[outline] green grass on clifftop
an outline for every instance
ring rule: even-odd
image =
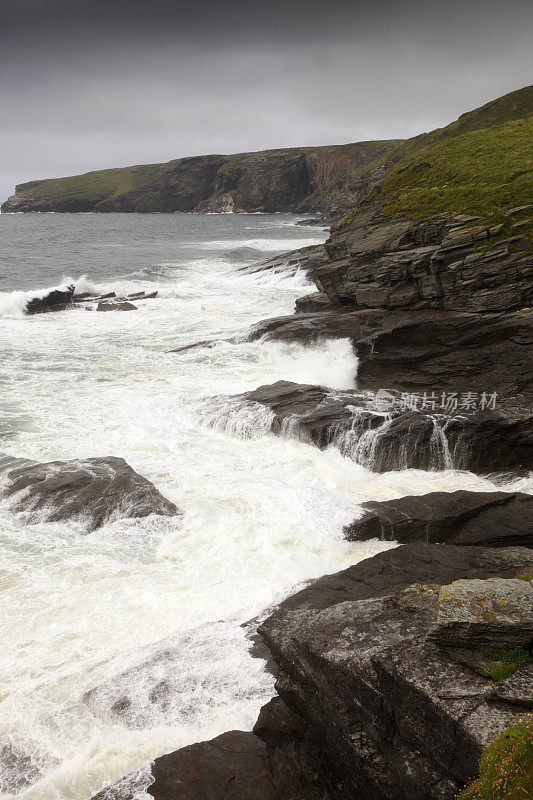
[[[391,168],[395,164],[405,161],[423,149],[448,140],[459,135],[487,128],[507,122],[526,119],[533,114],[533,84],[507,94],[471,111],[462,114],[458,119],[446,126],[411,138],[399,143],[396,147],[386,152],[367,167],[365,172],[370,172],[377,167],[382,166]]]
[[[481,759],[480,766],[480,778],[459,795],[458,800],[531,800],[533,796],[533,716],[530,716],[504,732],[487,748]]]
[[[159,175],[162,165],[157,164],[94,171],[81,175],[30,182],[21,186],[30,188],[33,197],[45,200],[49,199],[58,200],[65,198],[95,202],[114,197],[141,187]]]
[[[533,118],[504,123],[490,128],[465,133],[418,152],[415,157],[397,167],[381,184],[380,190],[387,198],[385,209],[387,213],[401,213],[415,218],[441,212],[472,213],[490,221],[501,218],[506,208],[531,203],[533,196]]]

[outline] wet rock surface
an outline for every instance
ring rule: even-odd
[[[533,546],[533,497],[529,494],[502,492],[472,492],[460,490],[453,492],[434,492],[421,496],[412,496],[384,502],[371,501],[363,503],[364,515],[344,528],[345,537],[351,541],[360,541],[376,538],[404,543],[415,541],[448,543],[457,545],[510,546]]]
[[[146,793],[155,800],[238,800],[328,800],[328,796],[317,791],[310,780],[299,774],[292,759],[292,743],[286,743],[284,747],[270,747],[260,738],[251,732],[231,731],[208,741],[191,745],[156,759],[150,767],[151,777],[147,779]],[[92,800],[137,800],[135,775],[104,789],[94,796]]]
[[[381,800],[451,799],[462,785],[476,774],[478,757],[486,742],[531,707],[529,668],[524,668],[497,685],[455,657],[458,648],[443,648],[427,638],[438,618],[439,586],[463,578],[514,578],[515,574],[533,569],[532,551],[518,547],[496,549],[414,543],[381,553],[339,573],[316,580],[280,604],[259,630],[278,664],[278,695],[263,707],[252,732],[233,731],[158,758],[147,768],[99,792],[92,800],[136,800],[139,785],[156,800],[332,800],[369,798]]]
[[[78,520],[89,530],[93,530],[112,520],[127,517],[145,517],[151,514],[174,516],[179,514],[177,507],[162,495],[151,482],[134,471],[123,459],[114,457],[100,457],[81,460],[57,461],[42,463],[0,455],[0,496],[7,498],[11,509],[15,512],[27,512],[31,519],[50,522],[69,520]]]
[[[374,392],[385,390],[407,396],[414,408],[426,411],[426,416],[447,413],[446,436],[454,467],[484,474],[502,471],[526,472],[533,468],[533,393],[533,362],[529,355],[533,340],[533,314],[529,312],[506,314],[476,314],[442,311],[349,311],[340,309],[335,311],[305,313],[263,321],[249,334],[252,339],[261,337],[304,344],[332,338],[349,338],[358,357],[357,385],[359,390]],[[417,467],[428,468],[423,447]],[[416,417],[406,420],[405,431],[409,430]]]
[[[115,291],[104,295],[96,295],[89,293],[75,294],[75,286],[68,287],[51,290],[48,294],[28,300],[25,309],[27,315],[65,310],[72,308],[84,308],[88,310],[108,311],[115,310],[133,310],[138,308],[130,301],[134,300],[139,301],[157,297],[158,291],[147,293],[143,291],[127,295],[123,297],[117,297]]]
[[[52,290],[43,296],[33,298],[28,301],[25,308],[25,313],[30,315],[64,310],[74,305],[74,286],[69,286]]]
[[[310,275],[317,266],[329,262],[329,257],[323,244],[318,244],[300,248],[249,266],[242,267],[239,271],[248,274],[252,274],[264,272],[281,273],[285,275],[294,275],[299,272]]]
[[[446,648],[430,637],[439,617],[439,585],[460,571],[469,578],[482,572],[506,576],[531,564],[531,551],[520,547],[500,550],[419,544],[405,546],[360,563],[337,575],[321,579],[288,600],[259,629],[280,670],[276,687],[283,700],[300,718],[300,756],[306,764],[312,763],[335,798],[409,799],[452,798],[477,775],[479,757],[492,738],[519,719],[529,708],[528,672],[511,676],[498,685],[453,656],[458,642],[448,639]],[[524,581],[516,580],[460,581],[465,584],[508,584],[520,586]],[[515,630],[517,642],[522,633]]]
[[[202,423],[248,439],[269,432],[311,443],[321,448],[334,445],[345,455],[373,471],[382,472],[390,470],[416,468],[430,470],[449,468],[466,469],[483,474],[506,471],[524,471],[533,466],[533,420],[529,412],[526,417],[515,409],[458,413],[444,413],[435,402],[436,410],[409,409],[410,400],[398,392],[386,392],[385,399],[390,410],[386,410],[374,393],[356,390],[338,391],[318,386],[279,381],[243,394],[206,399],[198,413]]]

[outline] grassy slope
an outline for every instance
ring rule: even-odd
[[[22,188],[27,187],[31,192],[32,197],[46,199],[53,199],[74,198],[97,202],[104,199],[114,197],[142,186],[154,179],[159,175],[162,165],[158,164],[151,164],[124,168],[110,169],[91,172],[81,175],[38,181],[33,181],[27,184],[22,184]]]
[[[526,120],[508,122],[488,128],[462,134],[425,148],[395,169],[382,183],[380,189],[388,198],[386,210],[391,213],[403,213],[410,216],[419,217],[441,212],[459,212],[477,214],[490,221],[500,218],[505,208],[527,204],[533,197],[533,116]]]
[[[402,142],[368,166],[368,172],[379,166],[391,166],[407,159],[424,148],[434,145],[459,135],[490,127],[494,125],[526,118],[532,114],[533,110],[533,85],[515,91],[489,102],[483,106],[461,115],[457,120],[442,128],[416,136]]]
[[[512,222],[503,212],[508,208],[533,202],[533,85],[511,93],[463,115],[448,126],[403,142],[369,165],[367,172],[386,165],[391,170],[363,203],[383,197],[385,212],[398,213],[415,218],[443,212],[475,214],[480,216],[489,223],[505,222],[503,233],[526,233],[533,239],[533,224],[512,230]],[[337,227],[338,231],[349,225],[355,213],[355,208]]]

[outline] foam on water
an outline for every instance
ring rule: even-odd
[[[191,240],[189,227],[205,231],[205,240],[230,241],[234,247],[246,238],[276,241],[265,252],[314,242],[317,232],[289,227],[287,216],[219,217],[96,215],[64,219],[64,214],[9,218],[35,235],[32,252],[45,245],[59,225],[62,246],[78,253],[77,272],[63,264],[49,284],[70,273],[90,275],[76,290],[94,291],[92,281],[118,293],[158,288],[158,298],[140,303],[137,312],[100,314],[76,310],[27,318],[8,313],[1,321],[2,393],[0,400],[0,448],[14,455],[42,460],[121,455],[185,513],[181,519],[118,520],[86,536],[72,523],[27,523],[0,502],[0,686],[0,797],[21,800],[84,800],[124,774],[142,800],[150,770],[144,767],[155,756],[233,728],[249,729],[261,705],[272,694],[272,679],[250,655],[243,625],[309,578],[335,571],[392,546],[389,542],[348,543],[342,539],[342,527],[360,514],[360,502],[445,489],[485,489],[493,484],[470,473],[405,470],[377,475],[333,448],[323,451],[298,440],[272,436],[260,414],[249,416],[247,432],[204,424],[201,398],[247,391],[279,379],[321,384],[336,390],[353,386],[357,364],[348,341],[319,343],[310,348],[269,342],[224,342],[263,318],[291,312],[295,298],[314,289],[303,275],[242,274],[215,247],[210,258],[201,248],[182,258],[181,243]],[[219,336],[216,346],[171,355],[170,348]],[[111,264],[125,243],[128,267],[112,276]],[[90,272],[96,242],[102,269]],[[14,304],[11,293],[0,293],[0,303]],[[50,244],[50,264],[62,254]],[[90,242],[81,246],[84,225]],[[21,781],[13,783],[13,762]],[[532,490],[524,479],[514,486]],[[179,256],[172,257],[172,236]]]

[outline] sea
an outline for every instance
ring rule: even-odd
[[[89,533],[77,522],[52,523],[12,512],[7,501],[0,501],[0,799],[5,800],[87,800],[101,788],[126,775],[139,800],[149,782],[149,764],[156,756],[233,729],[250,730],[262,705],[274,695],[273,678],[250,652],[250,622],[310,579],[339,570],[395,545],[391,542],[348,543],[343,538],[342,527],[362,514],[361,503],[441,490],[494,488],[490,480],[467,472],[403,470],[379,474],[342,455],[335,446],[322,451],[302,441],[271,435],[259,419],[226,426],[208,424],[211,398],[243,392],[282,379],[346,390],[357,385],[357,360],[348,339],[303,345],[246,339],[246,332],[261,319],[293,313],[295,299],[316,289],[304,273],[285,270],[248,273],[241,268],[286,251],[325,241],[326,229],[299,225],[293,215],[81,214],[0,214],[0,452],[41,461],[119,455],[184,512],[177,518],[123,519]],[[26,300],[52,287],[74,283],[78,292],[158,292],[157,298],[136,302],[137,311],[106,313],[78,309],[32,316],[24,315]],[[214,340],[213,346],[168,352],[200,340]],[[529,490],[523,480],[511,486]]]

